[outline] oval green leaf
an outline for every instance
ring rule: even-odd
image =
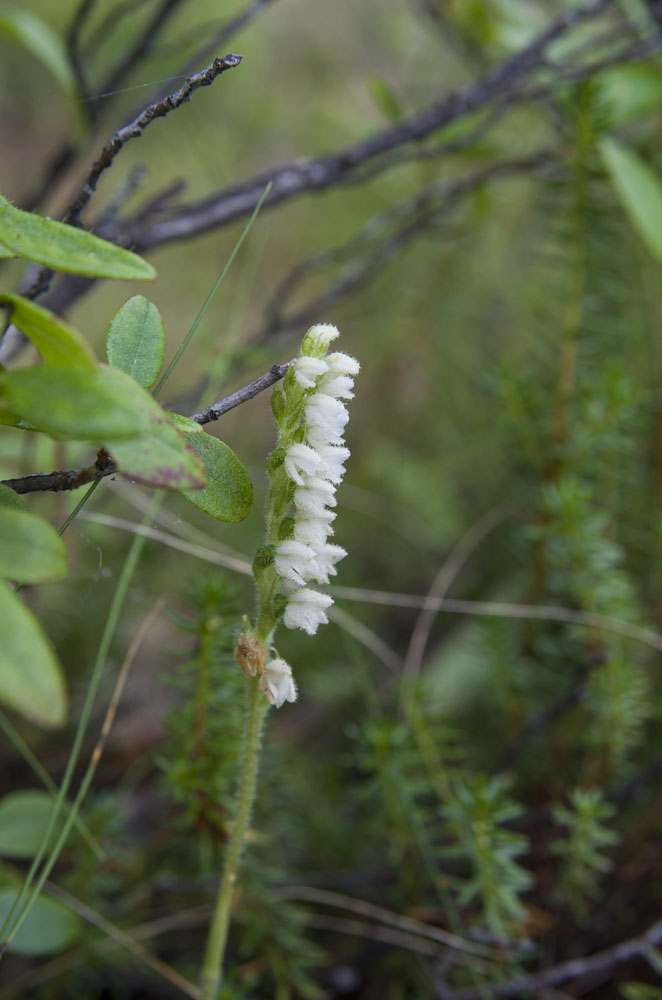
[[[31,858],[38,852],[48,825],[53,808],[53,798],[48,792],[37,790],[25,790],[8,794],[0,800],[0,857]]]
[[[40,367],[21,369],[0,375],[0,388],[4,391],[9,409],[38,429],[60,439],[89,440],[103,443],[137,436],[148,430],[156,412],[162,412],[152,398],[126,374],[116,369],[101,367],[93,374],[65,369]]]
[[[608,174],[633,227],[655,257],[662,258],[662,182],[657,174],[631,149],[608,137],[601,141],[600,149]]]
[[[0,505],[0,575],[21,583],[36,583],[62,576],[67,571],[67,551],[63,541],[51,525],[43,518],[32,513]]]
[[[63,951],[77,939],[82,929],[82,922],[79,916],[57,900],[42,895],[37,898],[9,947],[9,951],[19,954],[31,956],[57,954]],[[18,889],[8,888],[0,891],[0,921],[4,922],[16,897]]]
[[[207,485],[202,489],[182,492],[186,499],[199,509],[218,520],[226,522],[235,523],[245,518],[251,509],[253,498],[252,486],[246,469],[231,449],[223,442],[205,432],[186,434],[189,442],[203,460],[207,476]]]
[[[62,725],[66,716],[66,694],[63,676],[55,655],[39,624],[32,614],[4,582],[0,580],[0,634],[2,638],[0,645],[0,700],[39,725],[48,726]]]
[[[165,347],[165,339],[162,319],[156,306],[139,294],[126,301],[112,319],[107,336],[107,356],[110,364],[128,374],[144,388],[149,388],[157,378],[163,362]]]
[[[203,462],[182,433],[175,428],[164,414],[153,421],[148,432],[128,441],[111,444],[110,451],[120,473],[125,477],[148,485],[178,491],[203,488],[207,481]]]
[[[133,253],[106,241],[84,230],[15,208],[0,195],[0,244],[15,256],[22,257],[62,272],[97,278],[138,279],[151,279],[155,277],[155,270],[149,263]]]
[[[73,327],[48,310],[18,295],[0,293],[0,304],[11,305],[11,320],[31,341],[40,353],[46,365],[95,372],[96,364],[92,350],[80,333]]]

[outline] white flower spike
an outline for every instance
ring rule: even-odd
[[[325,585],[337,573],[336,564],[348,554],[342,547],[331,543],[336,502],[336,487],[341,483],[350,453],[343,436],[349,415],[344,401],[353,398],[354,379],[360,369],[358,361],[342,352],[327,354],[328,346],[339,334],[331,324],[320,324],[311,328],[303,338],[300,356],[293,361],[274,399],[273,411],[279,428],[278,451],[283,461],[274,461],[270,468],[271,487],[267,498],[267,539],[254,564],[260,599],[256,629],[268,648],[279,620],[288,628],[299,628],[313,636],[320,625],[328,622],[327,610],[333,603],[332,597],[308,585],[312,583]],[[268,661],[259,681],[260,690],[271,703],[278,706],[297,697],[290,667],[281,659]]]

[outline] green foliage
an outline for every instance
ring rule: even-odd
[[[562,868],[557,890],[562,899],[568,902],[579,920],[588,920],[591,902],[600,896],[600,878],[612,868],[612,861],[602,852],[619,842],[619,835],[605,825],[616,816],[614,807],[605,801],[601,789],[576,789],[570,793],[570,808],[558,805],[553,807],[553,815],[556,822],[567,827],[566,837],[553,842],[552,849],[562,860]]]
[[[488,779],[479,776],[472,782],[467,781],[454,783],[454,800],[447,805],[444,811],[444,819],[452,833],[455,842],[447,851],[448,857],[466,860],[470,867],[470,873],[461,888],[458,901],[463,908],[475,902],[480,906],[482,922],[497,935],[508,937],[521,931],[526,915],[520,896],[532,886],[532,877],[515,859],[528,850],[527,838],[502,826],[521,815],[522,808],[506,796],[506,783],[498,778]]]
[[[612,181],[630,221],[652,254],[658,259],[662,257],[662,182],[656,173],[635,152],[609,136],[601,141],[600,149]]]
[[[22,583],[38,583],[61,576],[66,572],[67,556],[65,545],[57,533],[45,519],[25,511],[2,506],[0,510],[0,575]]]
[[[75,78],[63,40],[43,19],[27,9],[16,7],[4,7],[0,12],[0,33],[23,47],[44,65],[61,86],[69,98],[74,102],[77,98],[77,90]]]
[[[10,945],[9,951],[28,956],[41,956],[56,955],[73,945],[82,932],[82,922],[79,916],[57,900],[42,896],[37,900],[25,922]],[[0,920],[4,920],[15,898],[16,888],[0,889]]]
[[[32,342],[40,354],[46,366],[94,373],[96,366],[93,354],[89,346],[77,330],[46,309],[20,296],[5,293],[0,295],[0,304],[11,305],[11,320]]]
[[[4,638],[0,646],[0,700],[40,725],[59,725],[64,721],[66,712],[66,698],[64,681],[61,670],[51,646],[33,615],[3,581],[0,581],[0,632]]]
[[[58,271],[91,277],[142,280],[154,278],[156,272],[150,264],[131,252],[108,242],[86,231],[15,208],[0,195],[0,248],[5,256],[21,257]]]
[[[0,799],[0,857],[31,859],[38,851],[48,826],[53,806],[53,798],[49,793],[36,790],[13,792]]]
[[[182,810],[180,822],[186,829],[202,832],[215,844],[225,841],[227,818],[227,804],[231,799],[242,730],[243,676],[232,655],[237,618],[236,594],[222,574],[196,578],[189,587],[194,616],[178,620],[180,629],[194,639],[190,658],[178,665],[177,672],[167,677],[167,683],[178,692],[178,705],[168,713],[165,720],[169,735],[165,752],[158,759],[163,772],[163,786]]]
[[[246,469],[231,449],[222,441],[204,432],[198,430],[184,433],[190,447],[198,454],[204,465],[207,483],[204,488],[196,490],[184,489],[183,494],[189,502],[202,511],[217,520],[233,523],[243,520],[252,508],[253,492],[251,482]]]
[[[127,300],[111,320],[106,339],[106,348],[109,364],[124,371],[139,383],[143,388],[148,389],[158,377],[163,361],[165,349],[165,337],[162,319],[156,306],[141,295],[136,295]]]

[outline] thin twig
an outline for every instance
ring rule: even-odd
[[[120,668],[103,721],[99,736],[92,752],[89,766],[95,770],[103,753],[128,677],[139,649],[150,628],[160,613],[165,603],[165,598],[161,597],[156,601],[133,638]]]
[[[519,976],[505,983],[490,985],[490,997],[521,997],[531,995],[539,995],[540,990],[556,986],[580,977],[601,975],[619,965],[630,961],[635,958],[647,958],[651,951],[662,943],[662,920],[658,920],[641,936],[629,939],[593,955],[574,959],[534,974]],[[481,994],[473,988],[466,988],[455,991],[453,1000],[479,1000]]]
[[[169,532],[146,526],[130,520],[94,512],[87,512],[79,516],[84,520],[104,525],[134,534],[138,534],[156,541],[169,547],[210,563],[221,566],[246,576],[252,576],[251,562],[247,559],[243,560],[209,548],[209,539],[206,545],[201,545],[183,540]]]
[[[420,671],[428,639],[433,623],[439,612],[439,600],[443,598],[468,559],[490,533],[515,511],[516,505],[511,502],[504,502],[486,512],[469,530],[455,547],[436,575],[430,588],[428,596],[418,616],[412,631],[403,669],[403,679],[410,684],[416,679]]]
[[[174,969],[152,954],[142,945],[119,927],[109,921],[96,911],[53,883],[47,882],[44,887],[47,893],[64,904],[88,922],[100,930],[117,944],[121,946],[188,997],[199,1000],[201,993],[197,987]]]
[[[85,484],[114,474],[117,470],[117,466],[105,449],[101,449],[93,465],[80,469],[35,474],[2,481],[2,485],[8,486],[16,492],[23,494],[34,492],[60,492],[75,489]],[[191,419],[202,425],[217,420],[231,409],[251,399],[283,378],[290,362],[278,365],[274,365],[262,376],[202,411],[193,415]]]
[[[176,73],[183,75],[188,75],[201,63],[207,60],[212,53],[225,47],[233,36],[251,22],[267,7],[276,0],[254,0],[229,20],[223,22],[205,43],[202,47],[197,50]],[[179,44],[181,53],[181,40]]]
[[[241,63],[242,57],[237,54],[229,53],[223,57],[218,57],[203,70],[188,77],[180,88],[157,102],[147,106],[129,123],[116,131],[106,144],[99,157],[93,165],[77,197],[72,203],[62,221],[72,224],[78,224],[81,213],[89,201],[96,188],[100,176],[111,164],[124,145],[132,139],[140,136],[148,125],[157,118],[165,116],[189,100],[193,93],[199,88],[211,85],[217,77],[227,70],[234,68]]]
[[[272,890],[273,894],[279,899],[318,903],[325,906],[344,909],[379,922],[428,939],[456,950],[468,952],[483,957],[489,957],[490,952],[487,947],[412,918],[360,899],[336,892],[322,889],[312,886],[286,886]]]
[[[273,184],[265,205],[270,207],[307,192],[318,191],[352,180],[360,166],[406,144],[419,142],[442,127],[481,108],[487,108],[518,87],[531,73],[543,67],[546,49],[572,28],[604,13],[614,0],[596,0],[565,13],[533,40],[529,46],[503,62],[477,83],[450,95],[402,121],[346,149],[316,158],[300,158],[290,163],[275,167],[241,184],[171,211],[165,218],[146,227],[133,228],[129,222],[124,235],[140,251],[167,242],[183,239],[223,225],[252,211],[268,181]]]
[[[662,635],[623,620],[592,612],[586,612],[560,606],[538,605],[442,598],[435,602],[439,611],[485,617],[497,617],[557,621],[596,628],[622,635],[662,652]],[[427,600],[431,606],[430,597],[370,589],[332,586],[329,593],[338,598],[397,607],[422,608]]]
[[[274,365],[262,376],[216,403],[195,414],[190,418],[203,425],[217,420],[231,409],[246,402],[273,385],[278,381],[283,378],[289,366],[289,362]]]

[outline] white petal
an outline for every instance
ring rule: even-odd
[[[309,400],[305,408],[305,419],[307,427],[307,435],[309,443],[316,447],[320,444],[336,444],[342,441],[342,433],[349,418],[348,411],[342,402],[318,391]]]
[[[325,394],[334,398],[349,399],[354,398],[354,394],[351,390],[355,381],[350,376],[344,375],[336,375],[326,374],[320,381],[318,386],[319,390]]]
[[[316,453],[320,459],[320,464],[315,471],[315,476],[325,478],[336,485],[340,483],[344,475],[345,471],[344,463],[350,456],[350,451],[347,447],[343,447],[335,445],[325,445],[317,448]]]
[[[320,516],[327,506],[335,507],[337,503],[333,484],[320,478],[307,477],[307,481],[312,479],[312,483],[308,481],[305,485],[297,487],[294,492],[294,503],[298,510],[310,516]]]
[[[290,666],[283,659],[276,659],[269,662],[259,680],[259,689],[274,706],[280,707],[286,702],[295,702],[297,695],[297,691]]]
[[[293,363],[294,375],[297,382],[304,388],[312,388],[315,384],[317,378],[327,372],[328,368],[326,361],[321,359],[305,355],[297,358]]]
[[[336,575],[335,564],[345,557],[348,553],[342,547],[331,544],[326,544],[320,548],[315,557],[308,565],[306,571],[306,578],[324,584],[329,583],[329,575]]]
[[[300,470],[309,475],[314,474],[322,464],[322,460],[315,450],[307,445],[301,443],[290,445],[286,451],[284,461],[286,472],[289,478],[299,485],[303,485],[304,480],[301,474]]]
[[[321,517],[306,516],[304,517],[297,517],[294,528],[294,535],[295,539],[312,548],[316,551],[326,544],[328,536],[333,535],[333,530],[328,522]]]
[[[287,604],[283,620],[286,627],[291,628],[301,628],[309,634],[314,636],[319,625],[329,622],[324,610],[333,604],[332,598],[327,595],[308,588],[304,588],[293,593]]]
[[[323,350],[335,339],[339,336],[338,328],[330,324],[317,324],[310,328],[307,332],[304,338],[303,344],[305,348],[309,346],[311,351]]]
[[[304,585],[307,567],[315,556],[316,551],[299,541],[292,538],[279,543],[276,548],[274,563],[278,575],[282,578],[300,585]]]
[[[335,375],[343,375],[356,376],[360,370],[360,365],[358,361],[352,357],[342,352],[337,352],[328,355],[325,359],[330,372]]]

